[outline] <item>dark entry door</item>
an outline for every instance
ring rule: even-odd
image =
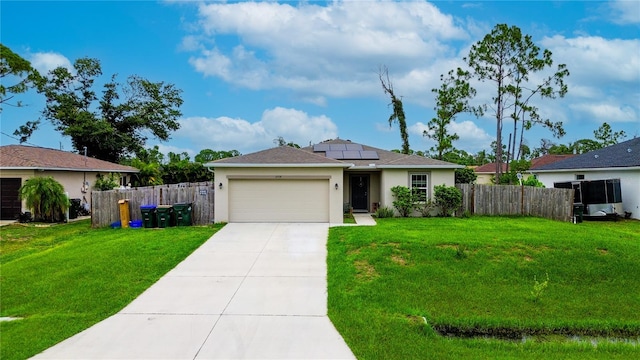
[[[353,210],[355,211],[359,210],[364,211],[368,211],[369,179],[369,175],[353,175],[350,180],[351,188],[351,202]]]
[[[0,220],[15,220],[20,213],[21,209],[21,202],[19,198],[19,190],[21,186],[21,178],[4,178],[0,180],[0,199],[1,197],[0,216]]]

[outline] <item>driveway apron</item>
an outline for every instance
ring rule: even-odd
[[[327,316],[326,243],[329,224],[232,224],[227,225],[119,313],[37,355],[34,359],[356,359]]]

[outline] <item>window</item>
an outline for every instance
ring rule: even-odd
[[[585,175],[583,174],[577,174],[576,176],[576,180],[583,180],[585,179]]]
[[[426,201],[429,197],[429,190],[428,192],[429,186],[429,175],[426,173],[415,173],[410,175],[410,187],[413,191],[417,193],[421,201]]]

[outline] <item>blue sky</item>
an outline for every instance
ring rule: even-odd
[[[539,147],[541,137],[562,144],[589,137],[605,121],[616,131],[624,130],[629,138],[640,135],[640,2],[635,1],[484,1],[388,2],[360,1],[334,2],[283,2],[107,1],[1,1],[1,42],[45,72],[57,66],[69,66],[78,58],[89,57],[101,60],[104,82],[114,73],[121,82],[134,73],[153,81],[171,82],[183,91],[181,127],[166,143],[150,138],[147,146],[159,145],[163,152],[188,152],[192,157],[204,148],[248,153],[274,146],[273,140],[280,136],[303,146],[338,137],[386,149],[399,149],[401,142],[397,124],[390,128],[387,121],[392,110],[378,80],[378,67],[386,65],[396,93],[403,99],[412,150],[426,150],[434,144],[421,134],[434,114],[434,95],[430,90],[440,86],[439,75],[462,65],[469,48],[499,23],[519,26],[539,47],[553,51],[554,66],[565,62],[570,72],[567,97],[537,103],[544,117],[563,122],[567,135],[555,140],[549,131],[535,127],[524,136],[530,148]],[[471,153],[488,149],[495,136],[495,119],[489,114],[482,118],[461,114],[449,128],[461,137],[453,146]],[[31,93],[19,96],[29,106],[20,108],[3,107],[0,142],[4,145],[18,143],[9,136],[21,123],[38,118],[45,102],[41,96]],[[54,131],[52,126],[45,122],[29,141],[33,145],[72,150],[70,140]],[[487,84],[477,84],[477,103],[489,101],[494,90]],[[505,124],[505,141],[511,127]]]

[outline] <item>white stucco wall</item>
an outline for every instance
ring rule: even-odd
[[[540,172],[536,173],[539,180],[548,188],[553,188],[554,182],[577,181],[576,175],[584,175],[584,180],[602,180],[619,178],[621,183],[621,189],[623,204],[623,210],[632,213],[632,218],[640,219],[640,168],[635,169],[619,170],[589,170],[577,171],[573,170],[569,171],[546,173],[548,172]]]
[[[215,187],[214,222],[229,222],[229,200],[228,196],[229,182],[229,177],[264,178],[275,178],[279,176],[286,177],[294,177],[298,176],[307,177],[329,177],[329,186],[331,187],[329,193],[329,218],[331,223],[343,223],[343,195],[344,191],[343,172],[343,168],[288,168],[263,167],[259,168],[216,168]],[[334,190],[336,182],[338,185],[338,190]],[[221,190],[219,184],[223,184]]]
[[[35,171],[33,170],[0,170],[0,177],[5,178],[20,178],[22,179],[21,184],[24,184],[24,181],[29,178],[34,176]]]
[[[38,176],[43,177],[51,176],[63,186],[65,191],[69,194],[69,199],[77,198],[81,199],[81,202],[86,201],[89,207],[91,202],[91,189],[96,179],[98,172],[86,172],[64,171],[47,171],[25,170],[14,170],[1,170],[0,175],[3,178],[22,178],[21,185],[23,185],[27,179]],[[85,179],[90,183],[89,188],[86,193],[82,193],[82,185]],[[24,201],[22,203],[22,211],[28,211],[28,210]]]
[[[390,189],[395,186],[410,186],[410,179],[409,174],[416,173],[425,173],[429,174],[429,197],[432,198],[433,194],[433,188],[440,185],[453,186],[455,185],[455,174],[454,169],[384,169],[381,175],[380,181],[381,187],[381,206],[385,206],[393,208],[394,197]]]
[[[483,174],[476,173],[477,177],[476,181],[474,182],[477,184],[492,184],[492,178],[494,174],[487,174],[481,173]]]

